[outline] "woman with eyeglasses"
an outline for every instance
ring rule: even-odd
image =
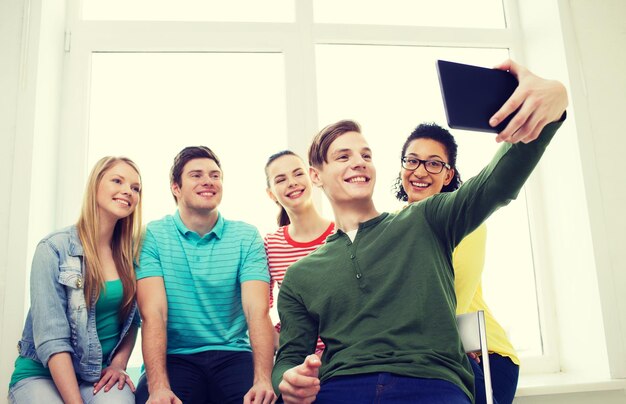
[[[270,156],[265,168],[268,196],[279,206],[280,210],[277,218],[278,230],[267,235],[264,240],[270,274],[270,307],[273,307],[273,293],[274,285],[280,288],[282,281],[289,266],[317,249],[335,229],[334,223],[322,217],[314,206],[312,199],[312,183],[308,173],[308,169],[303,160],[292,151],[284,150]],[[314,351],[320,357],[324,349],[323,343],[319,337]],[[278,342],[280,330],[280,323],[276,323],[275,328],[275,349],[278,349]]]
[[[134,384],[125,370],[135,342],[139,321],[135,299],[136,285],[134,267],[138,255],[141,226],[141,176],[134,162],[124,157],[104,157],[96,163],[89,177],[79,218],[76,224],[53,232],[40,241],[34,253],[30,279],[30,307],[18,349],[19,353],[9,385],[9,402],[14,404],[43,403],[79,403],[101,404],[135,403]]]
[[[494,403],[502,404],[512,403],[515,394],[519,372],[519,359],[504,330],[493,316],[483,297],[481,279],[485,256],[486,236],[486,227],[484,223],[461,241],[453,252],[453,266],[455,274],[455,290],[457,298],[457,315],[480,310],[485,312]],[[401,161],[401,171],[394,184],[395,194],[398,200],[411,203],[418,202],[441,192],[452,192],[461,185],[461,176],[456,168],[457,146],[454,138],[449,131],[433,123],[423,123],[418,126],[406,140],[402,148]],[[482,365],[471,359],[472,367],[475,375],[476,403],[486,403]]]

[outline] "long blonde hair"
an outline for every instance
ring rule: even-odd
[[[78,235],[83,246],[85,263],[84,286],[85,299],[88,307],[96,302],[104,285],[104,278],[101,261],[98,253],[100,220],[98,212],[97,197],[97,191],[104,174],[116,164],[122,162],[130,166],[141,176],[138,168],[133,161],[125,157],[117,157],[105,156],[94,165],[89,177],[85,192],[80,216],[77,223]],[[136,279],[133,265],[138,261],[142,225],[141,220],[142,200],[140,187],[138,203],[133,212],[128,216],[117,221],[114,228],[111,244],[112,252],[117,271],[123,286],[123,298],[119,313],[123,318],[127,317],[130,313],[136,290]]]

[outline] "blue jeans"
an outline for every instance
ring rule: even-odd
[[[35,403],[58,404],[63,404],[63,401],[59,393],[53,380],[48,377],[35,376],[23,379],[19,381],[10,387],[8,398],[10,404],[28,404]],[[115,384],[107,393],[102,389],[95,395],[93,394],[94,384],[90,382],[79,381],[79,389],[83,402],[87,404],[133,404],[135,401],[135,397],[129,386],[125,384],[123,389],[119,390]]]
[[[514,363],[508,358],[495,353],[490,353],[489,356],[494,404],[511,404],[514,398],[517,386],[519,374],[519,366]],[[472,359],[470,359],[475,378],[475,404],[486,404],[483,367],[483,363],[478,364]]]
[[[390,404],[412,403],[445,404],[470,404],[470,398],[456,385],[446,380],[409,377],[396,375],[389,373],[374,373],[368,374],[333,377],[322,383],[320,391],[317,396],[315,404],[343,404],[348,403],[359,404],[363,403]]]
[[[241,404],[244,396],[252,386],[254,374],[252,352],[228,351],[206,351],[193,354],[167,354],[167,370],[172,391],[184,404],[201,404],[210,403],[221,404],[234,403]],[[148,386],[148,381],[144,372],[139,381],[136,393],[136,403],[141,404],[145,403],[149,397]]]

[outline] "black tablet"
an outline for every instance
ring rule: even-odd
[[[514,114],[509,115],[505,120],[495,127],[489,126],[489,120],[509,98],[518,85],[518,81],[513,75],[506,71],[438,60],[437,65],[438,75],[449,128],[497,133],[502,132]]]

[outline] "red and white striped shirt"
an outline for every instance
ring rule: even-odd
[[[324,244],[327,237],[335,231],[335,225],[331,222],[327,229],[318,237],[312,241],[304,242],[299,242],[292,239],[289,234],[287,226],[280,227],[276,232],[268,234],[264,239],[264,243],[268,261],[268,265],[270,273],[270,307],[273,307],[273,291],[275,283],[280,288],[286,272],[289,266],[317,249],[320,245]],[[316,352],[323,351],[325,345],[318,339]],[[275,328],[280,332],[280,323],[278,323]]]

